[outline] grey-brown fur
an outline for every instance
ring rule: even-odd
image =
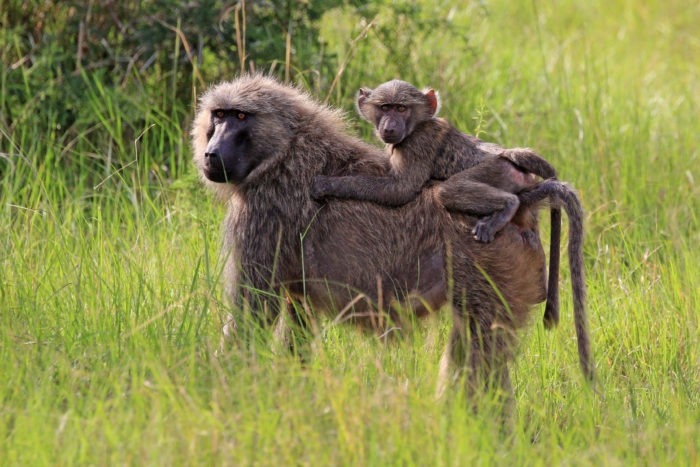
[[[328,177],[320,176],[315,179],[312,195],[317,198],[330,197],[371,201],[389,206],[399,206],[413,199],[428,180],[446,180],[439,189],[438,196],[446,208],[480,217],[472,232],[479,241],[489,242],[511,220],[519,205],[517,193],[535,184],[538,176],[545,179],[556,178],[556,171],[548,162],[528,148],[506,149],[460,132],[445,120],[435,117],[439,107],[438,93],[431,89],[421,91],[405,81],[393,80],[380,85],[375,89],[363,88],[358,91],[356,105],[358,112],[375,127],[376,133],[387,145],[391,168],[388,174],[381,176]],[[548,295],[544,318],[546,327],[555,326],[559,319],[558,287],[561,213],[556,206],[551,213],[552,220]]]
[[[309,303],[309,309],[334,315],[350,304],[354,322],[377,328],[376,310],[390,310],[397,301],[410,304],[419,316],[448,303],[452,306],[454,321],[446,366],[452,374],[466,368],[470,383],[487,374],[495,374],[503,387],[508,385],[506,364],[515,343],[515,331],[525,323],[531,306],[542,301],[545,295],[545,261],[538,234],[536,211],[523,205],[515,221],[507,225],[492,244],[477,243],[468,233],[476,220],[466,215],[448,213],[439,203],[435,188],[427,187],[414,200],[397,209],[356,201],[331,201],[321,205],[310,197],[310,186],[315,175],[385,174],[388,168],[385,156],[378,150],[349,135],[339,112],[318,104],[302,91],[262,76],[245,76],[213,87],[202,96],[192,130],[194,160],[204,180],[227,203],[228,212],[224,225],[224,253],[227,257],[226,287],[234,303],[248,302],[260,319],[270,321],[280,313],[279,300],[270,298],[265,292],[282,293]],[[229,109],[228,117],[212,126],[213,110]],[[449,273],[454,279],[454,288],[448,291]],[[499,288],[499,294],[490,286],[490,280]],[[367,300],[356,300],[360,292]]]

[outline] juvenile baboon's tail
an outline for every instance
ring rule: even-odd
[[[591,353],[586,306],[586,291],[583,262],[583,210],[575,190],[565,183],[557,180],[546,180],[533,188],[520,194],[521,203],[525,205],[532,205],[548,198],[553,207],[563,207],[569,220],[569,238],[568,249],[572,288],[575,326],[577,337],[579,358],[582,369],[586,378],[592,382],[595,377],[595,368]]]

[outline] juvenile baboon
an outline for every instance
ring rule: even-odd
[[[285,309],[281,294],[306,303],[311,311],[324,310],[332,315],[349,310],[349,319],[374,328],[373,310],[390,309],[393,302],[409,301],[418,316],[450,303],[455,321],[446,355],[450,373],[464,372],[470,385],[493,380],[508,391],[507,361],[511,357],[517,329],[527,321],[530,306],[543,301],[546,287],[544,279],[545,261],[537,228],[537,206],[523,203],[514,221],[508,224],[491,244],[478,243],[468,234],[476,219],[465,215],[448,213],[436,199],[435,187],[426,187],[415,199],[396,209],[366,202],[334,200],[321,204],[310,198],[310,186],[315,175],[385,174],[389,165],[380,151],[349,135],[340,113],[313,101],[306,93],[267,77],[254,75],[215,85],[201,97],[192,130],[194,160],[204,180],[229,205],[224,227],[224,254],[227,258],[226,287],[234,304],[249,303],[253,313],[266,323],[276,318]],[[539,203],[536,187],[532,188],[532,203]]]
[[[311,194],[317,198],[330,197],[371,201],[389,206],[402,205],[416,197],[427,180],[445,180],[438,192],[439,198],[447,209],[454,210],[480,217],[473,230],[474,237],[483,242],[491,242],[495,236],[512,218],[520,205],[517,193],[536,184],[539,176],[543,179],[556,178],[556,171],[549,163],[531,150],[524,148],[507,149],[460,132],[445,120],[436,116],[439,106],[438,95],[432,88],[423,92],[405,81],[393,80],[382,84],[375,89],[361,88],[357,94],[356,107],[361,116],[373,124],[380,139],[387,144],[386,149],[390,157],[391,170],[384,176],[316,177]],[[558,207],[552,207],[552,220],[548,295],[544,319],[546,327],[554,326],[559,320],[558,289],[561,214]]]

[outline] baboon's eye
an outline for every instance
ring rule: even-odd
[[[243,112],[238,112],[237,115],[238,120],[240,120],[242,121],[246,119],[246,114]]]
[[[391,107],[389,104],[384,104],[380,106],[380,109],[385,112],[389,111]]]
[[[214,112],[215,117],[216,117],[221,119],[225,117],[225,111],[220,109],[216,110]]]
[[[401,113],[406,111],[407,107],[403,105],[397,105],[396,108],[397,111]]]

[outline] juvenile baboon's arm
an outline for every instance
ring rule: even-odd
[[[513,217],[519,206],[519,199],[515,194],[476,180],[470,177],[473,169],[461,172],[451,177],[440,185],[436,191],[438,199],[446,209],[482,217],[476,224],[472,232],[477,240],[487,243],[493,241],[497,232],[501,230]]]
[[[425,181],[419,182],[415,181],[401,180],[392,176],[350,176],[332,177],[320,175],[314,178],[311,193],[314,198],[319,199],[331,197],[333,198],[369,201],[388,206],[399,206],[407,203],[415,198],[419,193]]]
[[[393,168],[387,176],[358,175],[333,177],[320,175],[315,177],[312,186],[311,193],[312,197],[319,199],[331,197],[335,198],[368,201],[387,206],[401,206],[416,198],[424,185],[430,178],[431,167],[427,164],[422,164],[417,161],[410,164],[410,168],[404,169],[409,164],[399,164]]]

